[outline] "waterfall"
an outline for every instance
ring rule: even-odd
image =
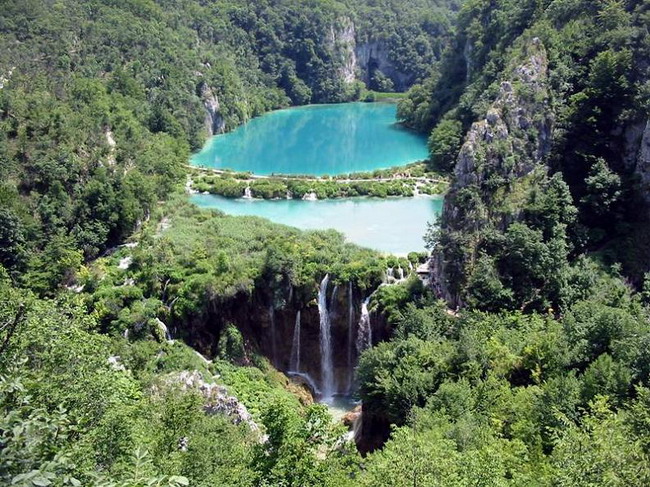
[[[347,361],[347,365],[349,373],[348,382],[348,392],[350,392],[352,388],[353,382],[353,351],[352,347],[353,341],[353,322],[354,318],[353,295],[352,283],[350,280],[348,287],[348,330]]]
[[[330,317],[334,315],[335,315],[336,300],[338,292],[338,285],[335,285],[332,292],[329,302],[329,308],[328,306]]]
[[[404,280],[404,271],[402,267],[400,266],[398,268],[399,278],[400,282],[402,280]]]
[[[271,329],[271,337],[272,359],[273,365],[277,367],[277,352],[276,329],[275,322],[274,309],[273,304],[271,304],[269,308],[269,313]]]
[[[368,307],[370,296],[362,303],[361,312],[361,317],[359,323],[356,345],[358,353],[360,354],[372,345],[372,329]]]
[[[300,350],[301,344],[300,340],[301,328],[301,313],[298,309],[296,316],[293,338],[292,349],[290,361],[290,371],[298,373],[300,370]]]
[[[394,271],[392,267],[388,267],[386,271],[386,274],[387,278],[394,278]]]
[[[251,199],[253,198],[252,193],[250,186],[248,186],[244,189],[244,193],[243,198],[246,199]]]
[[[330,320],[327,307],[327,289],[329,281],[329,274],[326,274],[321,283],[318,294],[318,304],[320,319],[320,338],[321,368],[322,398],[324,402],[330,401],[334,393],[333,359],[332,354]]]

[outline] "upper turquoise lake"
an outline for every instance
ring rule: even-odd
[[[274,111],[253,119],[229,133],[212,137],[200,152],[194,155],[190,161],[195,165],[213,168],[224,168],[240,171],[250,171],[258,175],[286,174],[332,175],[381,169],[427,159],[428,155],[426,138],[402,127],[396,123],[396,105],[388,103],[344,103],[346,104],[316,105]]]

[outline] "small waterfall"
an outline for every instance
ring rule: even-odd
[[[334,385],[333,362],[331,340],[331,328],[330,319],[327,307],[327,289],[329,281],[329,274],[326,274],[321,283],[318,294],[318,304],[320,319],[320,340],[321,366],[322,400],[325,402],[331,400],[334,393]]]
[[[277,336],[275,320],[275,316],[273,304],[271,304],[269,308],[269,314],[271,329],[271,336],[272,358],[273,366],[277,366]]]
[[[244,189],[244,193],[243,198],[246,199],[253,199],[252,192],[250,186],[248,186]]]
[[[354,318],[353,295],[352,283],[351,280],[348,284],[348,330],[347,363],[349,373],[348,382],[348,392],[352,391],[354,370],[353,361],[353,324]]]
[[[363,351],[372,346],[372,329],[368,307],[370,296],[362,303],[361,312],[361,317],[359,323],[356,345],[358,353],[361,354]]]
[[[292,349],[290,361],[290,371],[296,373],[300,372],[300,353],[301,343],[300,339],[301,331],[301,313],[298,309],[296,316],[293,338]]]
[[[388,267],[386,271],[386,275],[388,279],[394,278],[394,270],[392,267]]]
[[[404,271],[402,267],[400,266],[398,267],[399,281],[404,280]]]
[[[337,301],[336,301],[339,288],[338,285],[335,285],[329,300],[328,310],[328,314],[330,318],[330,321],[336,317],[337,311]]]

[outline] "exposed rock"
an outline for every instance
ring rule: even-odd
[[[647,217],[650,218],[650,118],[643,123],[635,124],[628,128],[625,133],[625,140],[626,150],[624,156],[625,165],[635,174],[638,180],[637,190],[640,197],[647,205],[646,213],[648,213]]]
[[[126,270],[131,266],[133,259],[130,255],[121,259],[118,265],[118,269],[125,270]]]
[[[359,44],[355,48],[357,63],[363,73],[362,80],[369,86],[374,71],[379,71],[391,79],[398,91],[403,91],[410,87],[414,81],[413,77],[402,72],[397,68],[391,60],[385,41],[379,40],[374,40]]]
[[[230,419],[232,423],[237,425],[245,423],[250,427],[251,431],[260,433],[260,428],[255,422],[244,404],[239,401],[236,397],[229,394],[227,388],[212,382],[206,382],[200,372],[196,371],[184,371],[168,377],[168,383],[179,383],[186,390],[198,390],[205,400],[203,408],[207,414],[221,414],[226,416]]]
[[[352,411],[350,411],[343,416],[342,421],[343,424],[350,429],[353,429],[355,425],[360,418],[362,413],[362,407],[359,403]]]
[[[492,226],[502,230],[518,217],[519,206],[501,204],[517,191],[524,179],[546,171],[543,160],[550,150],[554,118],[550,105],[550,96],[547,88],[548,62],[545,50],[539,39],[534,39],[527,47],[524,60],[509,69],[499,87],[498,95],[482,120],[475,122],[468,132],[458,156],[454,172],[454,180],[446,197],[441,218],[441,241],[448,247],[435,249],[432,261],[432,282],[438,294],[454,308],[462,304],[458,293],[475,257],[474,252],[481,239],[481,232]],[[462,235],[465,240],[461,243],[457,240]],[[496,201],[497,187],[500,200]]]
[[[15,69],[16,69],[15,66],[8,70],[8,71],[6,75],[0,75],[0,89],[3,89],[5,85],[9,82],[12,76]]]
[[[220,104],[218,98],[210,86],[204,81],[202,81],[199,86],[200,94],[205,110],[206,110],[205,125],[207,131],[210,136],[223,133],[225,130],[225,121],[220,112]]]
[[[171,336],[168,329],[167,325],[158,318],[155,318],[155,322],[159,333],[161,341],[166,340],[171,342]]]
[[[121,362],[121,357],[119,356],[109,356],[107,360],[113,370],[120,371],[124,371],[126,370],[124,366]]]
[[[339,76],[348,84],[355,81],[357,74],[357,59],[355,50],[356,44],[356,37],[355,26],[351,19],[346,16],[338,20],[337,25],[331,25],[326,38],[327,45],[332,52],[339,66]]]
[[[106,141],[109,148],[108,164],[112,166],[116,163],[115,154],[116,142],[113,133],[110,128],[106,128],[105,133]]]

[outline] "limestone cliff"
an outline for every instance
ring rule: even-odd
[[[206,112],[205,119],[205,127],[209,136],[222,133],[225,131],[225,121],[220,111],[220,103],[218,98],[214,93],[213,89],[205,82],[200,82],[199,89],[201,99]]]
[[[331,26],[326,39],[327,44],[334,57],[336,64],[339,66],[338,71],[339,76],[345,83],[350,84],[356,80],[358,67],[355,49],[356,45],[356,34],[355,25],[349,17],[342,17],[336,24]]]
[[[441,225],[432,261],[432,281],[439,294],[453,307],[462,305],[462,298],[459,293],[476,259],[476,252],[485,232],[492,228],[503,230],[511,222],[518,218],[522,201],[531,186],[530,182],[545,172],[544,157],[549,153],[554,116],[550,104],[550,95],[547,88],[548,62],[545,49],[537,38],[527,45],[518,61],[504,73],[496,97],[482,120],[476,121],[468,132],[457,159],[452,185],[446,198],[440,221]]]
[[[414,80],[412,75],[405,74],[399,70],[391,59],[388,47],[385,41],[381,40],[369,40],[356,46],[355,51],[358,64],[362,74],[362,79],[369,87],[374,73],[378,71],[392,80],[397,91],[405,91],[413,84]]]

